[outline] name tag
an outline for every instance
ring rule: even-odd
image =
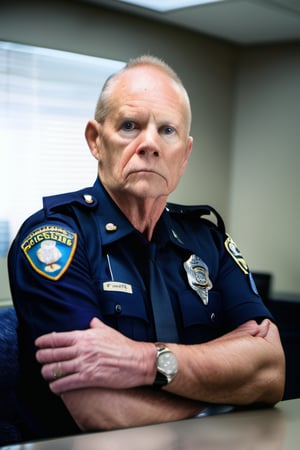
[[[132,294],[132,287],[130,284],[119,282],[110,281],[106,282],[103,282],[103,290],[107,291],[124,292],[130,294]]]

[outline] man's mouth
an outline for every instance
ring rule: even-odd
[[[165,178],[161,173],[156,170],[147,168],[143,168],[139,169],[133,170],[128,173],[128,176],[138,174],[144,175],[149,174],[160,176],[160,177]]]

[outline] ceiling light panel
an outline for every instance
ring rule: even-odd
[[[193,6],[199,6],[204,4],[215,3],[225,1],[223,0],[163,0],[165,1],[159,0],[119,0],[120,2],[125,3],[131,4],[137,6],[146,8],[151,9],[155,11],[164,12],[170,11],[182,8],[185,8]]]

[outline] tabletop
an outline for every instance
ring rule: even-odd
[[[250,450],[300,450],[300,399],[281,401],[274,408],[256,409],[237,411],[210,416],[142,427],[111,431],[90,433],[80,435],[8,446],[0,448],[10,450]]]

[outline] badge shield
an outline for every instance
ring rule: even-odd
[[[192,289],[196,291],[205,306],[209,305],[208,304],[208,291],[212,288],[212,284],[209,275],[208,267],[201,258],[194,254],[192,254],[188,260],[184,262],[184,267],[186,271],[189,284]]]

